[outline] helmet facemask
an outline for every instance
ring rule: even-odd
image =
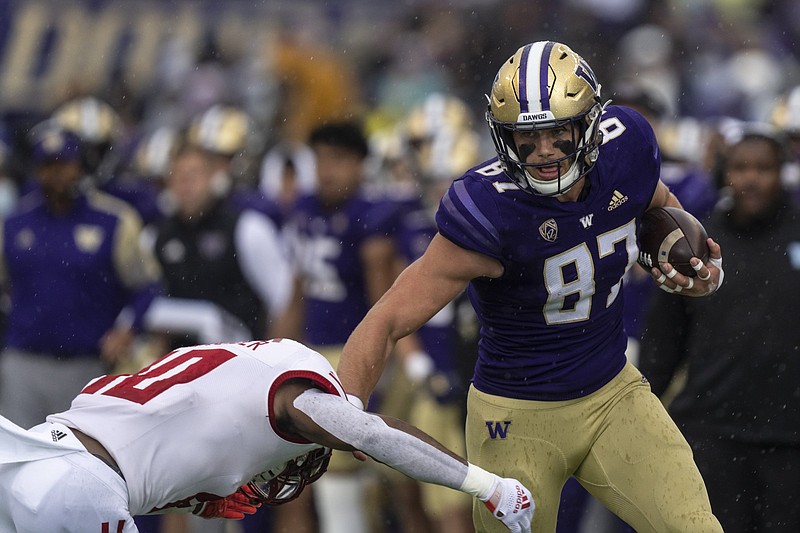
[[[523,46],[501,66],[493,83],[486,117],[500,163],[522,190],[544,196],[557,196],[566,192],[590,171],[596,161],[601,138],[599,131],[599,120],[603,110],[600,98],[600,87],[589,65],[565,44],[549,41],[542,41]],[[525,154],[521,154],[513,138],[515,132],[540,131],[559,127],[570,129],[572,141],[562,140],[557,148],[565,154],[545,163],[529,163]],[[565,161],[570,162],[568,169],[553,179],[537,179],[532,169],[536,167],[549,167]]]
[[[603,109],[598,100],[587,112],[561,120],[554,120],[530,124],[500,122],[494,119],[491,113],[491,109],[487,110],[486,117],[499,160],[504,167],[521,189],[542,196],[555,196],[563,194],[576,184],[589,172],[596,162],[602,137],[598,129],[599,119]],[[514,131],[525,132],[540,131],[559,127],[568,128],[572,140],[556,141],[555,146],[565,154],[550,161],[538,163],[526,163],[528,154],[521,154],[514,138]],[[538,180],[528,169],[557,165],[561,168],[560,164],[565,160],[571,163],[567,171],[559,174],[555,180]]]
[[[289,460],[277,475],[270,471],[265,472],[253,479],[247,485],[255,494],[257,499],[263,504],[270,505],[280,505],[296,499],[302,492],[305,486],[318,480],[326,471],[330,460],[332,449],[325,447],[312,450],[304,455]]]

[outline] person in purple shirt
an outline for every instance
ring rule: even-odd
[[[382,161],[390,180],[386,187],[387,201],[395,213],[394,238],[402,268],[421,257],[436,232],[434,217],[436,206],[452,180],[480,161],[477,137],[466,104],[459,99],[434,92],[418,105],[393,131],[396,142],[391,143],[395,150],[384,152]],[[380,392],[381,411],[413,423],[450,448],[467,452],[463,431],[465,412],[465,393],[475,352],[458,349],[467,341],[462,333],[472,324],[474,313],[461,307],[462,295],[447,305],[415,333],[421,347],[397,359],[399,364]],[[392,503],[403,531],[416,531],[425,528],[438,533],[460,533],[471,530],[471,501],[457,492],[427,484],[421,484],[388,471],[391,493],[397,497]],[[398,497],[399,490],[405,490],[408,496]],[[411,502],[402,506],[398,501]],[[426,520],[430,525],[419,525]]]
[[[314,153],[317,170],[315,192],[298,198],[286,222],[286,232],[296,276],[294,293],[286,310],[271,330],[270,336],[299,339],[324,355],[335,368],[341,350],[349,335],[371,306],[388,288],[396,275],[394,242],[391,235],[394,222],[393,213],[381,195],[369,192],[364,184],[368,144],[359,124],[352,122],[337,122],[320,126],[311,133],[308,143]],[[364,476],[357,472],[363,465],[345,453],[335,453],[332,458],[329,476],[313,490],[322,529],[333,532],[361,533],[367,530]],[[308,523],[313,512],[309,507],[302,511],[299,506],[311,504],[304,495],[297,501],[277,509],[277,531],[288,521],[292,531],[311,531],[315,525]]]
[[[160,271],[154,257],[140,244],[141,220],[132,207],[118,199],[93,189],[84,178],[81,141],[77,135],[52,123],[33,131],[32,158],[37,187],[21,199],[15,211],[3,222],[0,276],[9,296],[10,304],[4,335],[4,349],[0,358],[0,409],[6,417],[27,428],[33,425],[49,412],[66,407],[88,380],[125,362],[136,334],[144,329],[144,314],[160,290]]]
[[[475,167],[454,182],[441,201],[436,217],[438,232],[422,257],[406,269],[355,330],[345,346],[338,369],[345,391],[366,401],[382,373],[388,350],[394,342],[418,328],[466,287],[481,326],[477,363],[468,396],[466,432],[468,456],[479,464],[519,476],[531,487],[536,506],[532,530],[554,531],[562,486],[571,475],[612,511],[640,532],[672,531],[721,532],[691,450],[640,372],[625,359],[626,335],[623,325],[622,278],[637,260],[636,228],[644,212],[655,207],[681,205],[659,178],[660,154],[651,126],[633,109],[602,104],[599,85],[589,65],[565,44],[543,40],[520,47],[501,67],[493,83],[486,116],[498,156]],[[688,279],[668,265],[650,272],[662,290],[693,296],[713,294],[722,281],[721,247],[709,238],[711,258],[707,264],[691,260],[698,276]],[[500,531],[491,524],[491,514],[473,506],[473,520],[478,531]]]

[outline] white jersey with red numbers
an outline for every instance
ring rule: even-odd
[[[271,400],[277,387],[288,379],[303,378],[311,380],[323,391],[345,396],[332,367],[321,355],[294,341],[275,339],[231,344],[204,345],[177,349],[134,375],[104,376],[89,383],[72,403],[68,411],[49,416],[47,420],[78,429],[102,443],[120,467],[128,486],[130,513],[135,515],[170,506],[187,506],[210,495],[227,496],[262,472],[276,469],[288,460],[319,446],[283,435],[274,422]]]

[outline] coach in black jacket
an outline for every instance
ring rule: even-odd
[[[659,293],[652,300],[642,345],[641,369],[657,395],[662,395],[677,375],[686,380],[668,408],[694,450],[695,458],[707,484],[713,510],[727,532],[800,532],[800,211],[790,203],[780,177],[784,149],[779,139],[767,131],[744,130],[728,148],[725,160],[724,176],[730,203],[717,210],[706,224],[707,232],[717,238],[725,253],[726,284],[717,294],[707,298],[681,298]]]

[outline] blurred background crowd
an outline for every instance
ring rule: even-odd
[[[168,346],[273,335],[296,336],[320,349],[340,346],[360,317],[329,323],[317,316],[343,315],[325,305],[345,301],[338,292],[360,288],[360,311],[381,295],[403,264],[418,257],[434,230],[431,215],[450,180],[495,154],[483,118],[488,90],[500,64],[522,45],[539,39],[565,42],[588,61],[601,83],[603,99],[638,108],[653,124],[664,154],[663,178],[690,211],[704,219],[732,202],[725,172],[727,147],[753,128],[782,143],[779,175],[783,191],[797,196],[800,175],[800,0],[564,0],[556,3],[521,0],[161,0],[0,0],[0,218],[9,218],[3,233],[3,364],[0,368],[0,406],[6,415],[21,401],[17,391],[33,371],[49,373],[43,383],[25,385],[27,391],[50,391],[54,375],[65,376],[63,399],[75,394],[89,377],[106,370],[135,371]],[[436,406],[460,407],[471,366],[476,324],[468,303],[457,301],[404,356],[405,364],[382,389],[383,408],[408,417],[409,395],[421,389]],[[465,531],[463,510],[431,509],[429,521],[408,520],[425,499],[409,488],[400,503],[392,502],[371,522],[373,531]],[[638,359],[650,281],[632,271],[626,291],[631,358]],[[586,497],[575,496],[564,504],[563,533],[588,527]],[[324,238],[337,235],[361,254],[348,263],[338,262]],[[142,522],[142,531],[205,531],[210,525]],[[76,203],[84,210],[67,224],[76,245],[61,245],[69,236],[47,217],[76,213]],[[58,400],[14,421],[31,425],[59,406]],[[35,237],[53,239],[43,253],[25,256],[16,249],[34,250]],[[96,252],[107,256],[74,272],[80,254]],[[362,211],[330,216],[358,195]],[[588,530],[619,531],[623,526],[608,520]],[[360,233],[348,234],[341,226],[368,219]],[[93,363],[82,371],[62,367],[63,360]],[[99,227],[116,236],[107,251]],[[34,197],[47,191],[40,216]],[[261,522],[249,530],[283,530]],[[353,277],[342,290],[335,278]],[[78,297],[91,287],[92,300]],[[45,363],[26,367],[35,356]]]
[[[304,141],[315,121],[353,115],[365,118],[372,131],[397,121],[434,91],[462,98],[478,123],[482,120],[484,96],[500,63],[522,43],[546,37],[566,42],[585,57],[603,83],[606,98],[628,82],[647,89],[667,117],[706,120],[729,116],[747,120],[767,120],[779,98],[800,81],[797,49],[799,5],[791,0],[612,0],[570,0],[547,4],[514,0],[417,0],[400,2],[351,0],[321,2],[309,0],[256,2],[89,0],[66,2],[4,0],[0,5],[0,90],[9,143],[27,122],[35,122],[66,101],[90,94],[111,105],[121,120],[115,141],[118,150],[160,127],[183,128],[191,117],[216,103],[236,105],[254,121],[246,155],[257,161],[269,147],[286,140]]]

